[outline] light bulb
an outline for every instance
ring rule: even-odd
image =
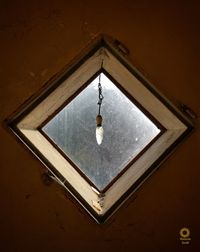
[[[96,126],[97,124],[96,129],[96,140],[99,146],[102,142],[103,140],[103,131],[102,122],[103,120],[101,115],[99,115],[101,114],[97,115],[96,120]]]
[[[102,142],[103,140],[103,127],[101,125],[97,125],[96,130],[96,139],[99,146]]]

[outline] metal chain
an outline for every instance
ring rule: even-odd
[[[102,101],[104,98],[102,94],[101,78],[101,73],[99,76],[98,90],[99,92],[99,100],[97,104],[99,105],[99,110],[98,114],[100,115],[101,109]]]

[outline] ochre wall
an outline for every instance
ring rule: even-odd
[[[74,251],[196,251],[200,248],[199,237],[200,220],[199,215],[200,208],[199,191],[200,163],[200,142],[199,119],[196,119],[196,130],[188,139],[184,141],[160,168],[125,204],[105,225],[98,225],[85,214],[69,197],[65,197],[55,183],[50,186],[45,186],[40,177],[44,170],[42,165],[15,137],[6,127],[3,121],[7,118],[29,98],[43,86],[45,82],[61,69],[68,62],[98,33],[105,33],[121,41],[129,48],[131,60],[154,85],[176,104],[182,102],[188,105],[198,116],[200,112],[199,61],[199,14],[200,6],[197,1],[186,1],[182,0],[170,1],[128,0],[124,1],[108,0],[94,1],[35,0],[23,1],[1,0],[0,5],[0,55],[1,61],[0,74],[1,78],[0,89],[0,115],[1,119],[0,136],[1,153],[0,164],[0,197],[1,201],[0,216],[0,251],[29,251]],[[186,226],[191,230],[191,245],[182,245],[179,239],[179,229]]]

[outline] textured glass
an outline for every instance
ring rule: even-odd
[[[101,112],[103,119],[103,124],[104,134],[102,144],[98,145],[96,141],[95,130],[96,132],[96,117],[98,113],[98,77],[92,82],[63,109],[52,119],[45,125],[42,129],[67,156],[90,180],[100,190],[104,189],[129,163],[137,155],[141,152],[144,148],[160,131],[154,123],[140,110],[102,73],[101,74],[101,80],[103,96],[104,96]]]

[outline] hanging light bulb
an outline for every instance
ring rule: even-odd
[[[103,132],[102,121],[102,117],[101,115],[97,115],[96,120],[96,125],[97,123],[96,128],[96,139],[99,146],[102,142],[103,140]]]
[[[103,131],[102,122],[103,120],[101,114],[101,107],[103,98],[104,98],[102,94],[101,78],[101,74],[100,73],[99,78],[98,90],[99,92],[99,99],[98,103],[97,103],[99,107],[98,112],[98,114],[96,118],[96,140],[99,146],[102,143],[103,139]]]

